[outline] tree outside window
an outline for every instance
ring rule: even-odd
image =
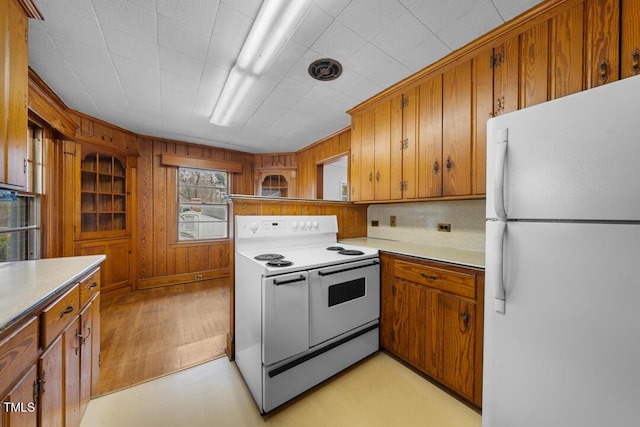
[[[226,200],[228,193],[228,172],[198,169],[179,167],[178,172],[178,241],[228,238],[228,208]]]

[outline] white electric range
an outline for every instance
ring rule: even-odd
[[[336,216],[235,216],[235,360],[261,412],[267,412],[378,350],[379,346],[378,337],[380,290],[380,269],[377,249],[338,244],[336,239],[338,230]]]

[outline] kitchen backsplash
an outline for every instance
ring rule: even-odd
[[[372,205],[368,206],[368,237],[425,244],[436,246],[445,246],[471,250],[484,251],[485,245],[485,200],[468,200],[460,201],[424,202]],[[451,232],[436,231],[439,223],[451,224]],[[390,216],[396,216],[396,227],[390,227]],[[371,223],[377,220],[380,224],[376,227],[372,227]]]

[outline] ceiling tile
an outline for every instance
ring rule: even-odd
[[[157,38],[156,29],[156,17],[153,9],[146,8],[127,0],[118,0],[100,1],[94,0],[92,3],[99,22],[103,30],[106,28],[113,28],[127,33],[144,40],[152,42],[156,42]]]
[[[474,8],[447,27],[437,33],[438,37],[450,48],[454,50],[464,45],[475,38],[485,33],[503,22],[500,16],[490,0],[483,0],[477,2]]]
[[[219,7],[214,26],[212,36],[212,41],[228,45],[235,48],[241,48],[250,30],[253,23],[253,19],[247,16],[225,3],[221,3]]]
[[[160,46],[159,49],[159,62],[161,70],[169,71],[176,74],[193,79],[199,80],[202,75],[202,71],[204,67],[204,61],[195,59],[176,51]]]
[[[127,33],[112,29],[105,29],[104,34],[108,50],[112,54],[131,59],[157,68],[159,67],[158,48],[157,44],[136,37]]]
[[[483,0],[449,0],[445,1],[437,0],[425,0],[414,2],[410,7],[411,12],[429,29],[434,33],[437,33],[443,29],[449,27],[454,23],[474,9],[478,3],[487,3]]]
[[[309,11],[300,25],[294,33],[291,39],[308,48],[313,45],[318,38],[324,33],[334,20],[334,18],[321,9],[315,4]]]
[[[161,15],[172,19],[188,27],[197,32],[204,32],[210,35],[212,31],[219,5],[219,0],[192,0],[186,1],[164,0],[155,0],[155,5],[157,13]]]
[[[333,58],[343,62],[345,58],[349,57],[361,49],[367,43],[365,39],[355,33],[339,21],[334,21],[313,45],[311,48],[325,57]]]
[[[492,0],[492,2],[496,7],[501,16],[505,22],[513,18],[521,13],[542,2],[542,0]]]
[[[210,33],[195,30],[194,28],[162,15],[158,15],[157,27],[158,37],[158,45],[184,54],[200,61],[204,61],[206,57],[210,39]]]
[[[397,0],[353,0],[340,14],[337,19],[357,34],[366,39],[371,39],[407,10]]]
[[[317,0],[316,3],[318,7],[334,18],[338,16],[349,4],[352,0]]]
[[[406,12],[381,32],[373,39],[372,43],[413,71],[417,71],[432,63],[452,51],[429,30],[410,12]]]

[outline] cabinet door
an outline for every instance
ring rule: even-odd
[[[98,307],[99,305],[99,293],[83,310],[80,315],[80,331],[81,337],[79,337],[80,353],[80,386],[79,390],[80,398],[80,410],[79,415],[81,419],[84,414],[90,399],[95,390],[99,372],[99,340],[100,328]]]
[[[391,291],[391,306],[390,345],[389,350],[393,353],[406,360],[408,359],[409,349],[409,332],[408,309],[409,305],[408,296],[408,283],[400,279],[394,279]]]
[[[400,97],[402,116],[402,140],[401,144],[402,150],[402,182],[401,186],[402,192],[402,198],[407,199],[416,198],[418,193],[417,189],[418,179],[418,145],[418,88],[412,88]]]
[[[520,108],[524,108],[548,101],[549,47],[549,25],[548,21],[544,21],[527,30],[520,35],[520,44],[519,42],[521,63],[520,76]]]
[[[519,37],[517,36],[506,41],[502,44],[494,48],[494,115],[498,115],[518,110],[519,103]]]
[[[375,200],[375,195],[374,175],[375,173],[375,158],[374,154],[375,150],[374,129],[374,110],[367,110],[360,113],[361,121],[361,136],[360,157],[361,161],[360,166],[360,200]]]
[[[491,66],[491,59],[493,56],[493,49],[489,49],[476,56],[473,60],[473,82],[474,116],[474,130],[472,168],[472,194],[486,194],[486,146],[487,120],[493,116],[493,70]]]
[[[37,375],[37,366],[34,365],[7,396],[1,402],[11,402],[14,406],[9,412],[5,403],[0,412],[0,424],[4,427],[32,427],[37,425],[37,401],[34,395],[36,389]]]
[[[383,156],[388,156],[389,160],[389,176],[387,185],[389,186],[389,198],[386,200],[397,200],[403,198],[403,163],[404,155],[403,151],[404,143],[403,138],[407,138],[404,135],[404,95],[394,97],[389,103],[390,105],[389,130],[389,150],[388,154],[382,153]]]
[[[586,76],[585,89],[596,87],[619,79],[619,48],[620,0],[586,0],[585,42],[585,66]]]
[[[28,26],[27,17],[21,5],[16,0],[10,0],[8,11],[8,34],[9,56],[4,60],[8,62],[6,73],[9,78],[9,85],[4,89],[8,91],[7,130],[7,142],[6,183],[21,187],[26,187],[27,183],[26,165],[27,153],[27,104],[28,82],[28,65],[27,42]]]
[[[581,91],[583,86],[583,61],[584,39],[583,35],[584,27],[584,3],[578,3],[550,19],[550,82],[549,89],[550,99],[555,99]]]
[[[76,255],[93,255],[106,254],[106,259],[101,268],[101,289],[104,291],[109,291],[130,286],[130,239],[101,240],[80,242],[76,244]]]
[[[636,0],[622,0],[621,25],[621,79],[635,75],[640,74],[640,1]]]
[[[471,59],[445,72],[443,76],[443,157],[444,164],[443,173],[443,196],[468,195],[471,191],[471,63]]]
[[[80,332],[80,318],[78,317],[63,331],[64,357],[64,397],[65,426],[78,426],[80,422],[80,344],[78,336]]]
[[[6,163],[8,151],[7,140],[8,112],[8,98],[7,93],[9,86],[5,80],[9,80],[4,77],[5,74],[4,69],[9,57],[9,51],[7,47],[8,28],[9,24],[8,15],[8,0],[0,0],[0,65],[3,69],[3,78],[0,78],[0,182],[6,182]]]
[[[442,160],[442,75],[437,75],[422,83],[418,89],[419,104],[418,123],[419,132],[417,145],[418,169],[417,175],[418,183],[418,198],[438,197],[442,195],[442,171],[443,167]]]
[[[476,366],[475,342],[476,312],[475,304],[458,299],[448,295],[443,296],[443,361],[443,382],[457,392],[471,400],[474,396],[474,386]]]
[[[438,292],[418,284],[410,283],[408,299],[409,307],[409,354],[408,361],[432,377],[440,378],[442,369],[442,319],[440,305],[440,296]]]
[[[391,111],[392,101],[386,101],[376,106],[374,110],[374,193],[375,200],[391,200],[391,190],[392,168],[395,172],[399,167],[398,163],[399,157],[400,147],[391,148]],[[396,159],[396,165],[392,164],[392,157]],[[401,180],[397,179],[398,186]]]
[[[351,133],[350,156],[350,178],[349,180],[351,189],[350,192],[350,201],[361,201],[361,174],[362,162],[361,155],[362,133],[362,118],[360,114],[352,116]]]
[[[63,372],[63,338],[61,335],[53,342],[40,358],[39,364],[41,384],[40,393],[40,426],[62,427],[64,425]]]

